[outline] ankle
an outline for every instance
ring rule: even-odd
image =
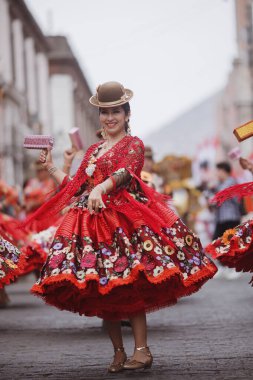
[[[120,352],[125,352],[124,346],[117,346],[119,347],[114,347],[114,351],[115,353]]]
[[[144,352],[149,351],[149,347],[146,345],[142,346],[135,346],[135,351]]]

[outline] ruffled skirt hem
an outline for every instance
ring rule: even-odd
[[[21,255],[19,259],[18,264],[15,264],[16,268],[12,268],[11,264],[7,264],[7,269],[5,269],[5,275],[1,278],[0,279],[0,288],[2,288],[7,285],[8,285],[17,279],[17,277],[21,276],[23,272],[25,265],[26,261],[26,257],[25,255],[21,253]]]
[[[77,281],[75,277],[71,274],[60,274],[46,278],[40,284],[36,284],[32,287],[31,292],[43,298],[46,303],[55,306],[61,310],[66,310],[88,316],[96,316],[104,319],[113,320],[120,320],[144,312],[151,312],[176,303],[178,298],[189,295],[199,290],[204,283],[213,277],[217,270],[216,266],[212,263],[207,264],[209,265],[204,266],[185,280],[177,267],[167,269],[160,275],[156,277],[146,276],[145,269],[141,264],[131,270],[131,275],[124,279],[120,279],[110,280],[106,287],[102,287],[99,282],[99,277],[95,275],[88,275],[83,282]]]
[[[212,258],[216,259],[224,265],[234,269],[239,272],[253,272],[253,221],[249,220],[233,229],[226,231],[223,236],[214,241],[205,248],[206,252],[210,254]]]

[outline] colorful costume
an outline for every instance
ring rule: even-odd
[[[24,275],[29,273],[35,270],[40,271],[46,260],[54,237],[55,232],[57,229],[56,225],[49,228],[38,233],[32,233],[30,236],[28,241],[25,246],[21,248],[22,253],[26,256],[25,264],[24,265],[22,274]]]
[[[250,220],[224,232],[222,236],[214,241],[206,247],[206,251],[214,258],[219,260],[223,264],[231,268],[235,268],[236,271],[253,272],[253,219]]]
[[[21,254],[19,250],[13,245],[8,241],[4,239],[0,235],[0,288],[8,284],[21,274],[25,260],[25,256]]]
[[[24,190],[24,203],[25,201],[27,215],[31,214],[43,204],[49,198],[50,194],[52,195],[55,189],[54,181],[50,178],[42,181],[36,178],[31,178],[28,182]],[[30,225],[30,231],[34,232],[38,232],[38,228],[36,222],[35,222]],[[57,219],[54,218],[51,222],[54,223]]]
[[[251,219],[233,228],[226,230],[221,237],[215,240],[206,247],[206,251],[214,258],[219,260],[223,264],[231,268],[235,268],[236,271],[253,272],[253,220]],[[212,201],[213,202],[219,205],[226,201],[235,197],[239,199],[253,194],[253,182],[248,182],[250,183],[239,184],[225,189],[216,194]]]
[[[77,195],[81,194],[64,217],[55,235],[47,261],[42,270],[41,277],[33,287],[31,292],[44,298],[46,302],[61,309],[77,312],[81,315],[96,316],[106,319],[118,320],[142,312],[152,311],[175,303],[179,297],[188,295],[196,291],[216,273],[217,268],[204,254],[199,240],[167,205],[167,198],[153,190],[142,182],[139,177],[143,165],[144,151],[143,143],[136,137],[126,136],[99,158],[95,158],[104,142],[99,142],[89,148],[77,173],[73,180],[64,179],[63,189],[52,199],[34,214],[26,223],[33,222],[34,217],[43,229],[50,220],[50,214],[54,215]],[[102,196],[106,207],[97,214],[90,214],[87,208],[88,195],[93,188],[110,176],[115,187],[111,193]]]

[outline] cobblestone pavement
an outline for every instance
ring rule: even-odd
[[[115,379],[120,380],[124,379],[197,380],[253,379],[253,290],[248,284],[249,277],[244,273],[239,279],[231,281],[219,279],[212,280],[198,293],[181,300],[176,306],[148,315],[150,348],[154,356],[154,364],[151,370],[135,372],[124,372],[115,375],[107,373],[106,368],[112,357],[112,352],[106,335],[101,326],[101,320],[94,318],[84,318],[68,312],[62,312],[45,304],[39,299],[29,294],[28,290],[32,283],[31,279],[7,287],[11,302],[8,308],[0,310],[0,339],[1,343],[0,366],[0,380],[17,379],[75,379],[86,380]],[[133,342],[129,328],[125,327],[124,331],[126,351],[131,354]]]

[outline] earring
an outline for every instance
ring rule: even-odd
[[[131,128],[128,120],[127,125],[127,135],[131,135]]]
[[[106,132],[104,128],[105,127],[102,127],[101,134],[103,139],[106,140],[106,136],[107,138],[106,133]]]

